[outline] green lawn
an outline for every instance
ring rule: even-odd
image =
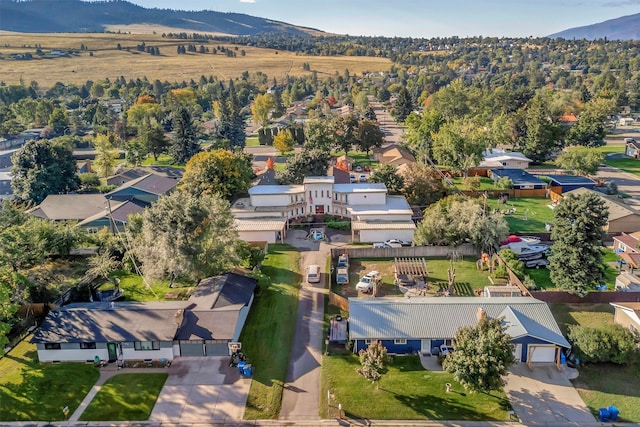
[[[487,177],[480,177],[480,187],[476,190],[478,191],[493,190],[497,189],[492,179]],[[471,189],[466,185],[463,177],[453,177],[452,180],[456,188],[467,191],[471,191]]]
[[[357,374],[354,370],[361,365],[356,355],[346,356],[324,356],[322,364],[321,410],[324,418],[335,416],[337,404],[341,404],[346,417],[374,419],[415,420],[499,421],[509,421],[508,409],[509,403],[503,391],[498,392],[473,394],[468,392],[447,373],[427,371],[423,369],[417,356],[396,356],[381,380],[379,390],[373,384]],[[452,392],[445,393],[445,383],[452,383]],[[333,395],[329,406],[327,403],[327,389]]]
[[[380,163],[376,160],[371,159],[372,154],[373,153],[369,152],[368,156],[367,153],[358,151],[348,151],[348,157],[354,158],[354,167],[358,165],[361,166],[368,166],[373,167],[378,165]],[[335,151],[330,154],[336,157],[344,156],[344,151]]]
[[[249,147],[255,147],[260,146],[258,137],[256,136],[247,136],[246,141],[246,146]]]
[[[140,373],[136,374],[119,374],[109,379],[103,386],[80,417],[80,421],[143,421],[148,419],[155,404],[158,396],[168,376],[166,373]]]
[[[620,366],[612,364],[598,364],[582,365],[578,368],[581,375],[572,381],[584,401],[593,413],[597,414],[599,408],[615,405],[620,411],[620,421],[636,423],[640,422],[640,364],[637,357],[635,361],[626,366]],[[613,307],[608,304],[550,304],[550,308],[562,332],[566,335],[569,325],[579,325],[594,327],[613,322]]]
[[[51,364],[38,362],[35,344],[29,344],[30,335],[0,360],[0,421],[63,421],[65,417],[62,410],[65,406],[69,407],[70,414],[76,410],[99,376],[99,370],[93,366],[82,363],[69,363]]]
[[[179,299],[185,299],[190,286],[196,286],[192,283],[175,282],[173,288],[169,288],[169,280],[155,280],[147,279],[149,286],[147,287],[144,282],[142,276],[123,270],[118,270],[110,275],[111,278],[116,278],[120,280],[120,287],[124,292],[126,301],[159,301],[164,300],[167,293],[179,293]]]
[[[529,269],[525,268],[525,275],[529,275],[533,279],[536,284],[537,289],[554,289],[555,285],[551,282],[550,277],[550,272],[547,268],[543,268],[535,269],[536,268]]]
[[[271,278],[272,284],[257,295],[240,338],[243,345],[243,351],[255,368],[244,417],[250,419],[276,418],[280,410],[284,383],[286,376],[294,331],[298,302],[298,292],[302,277],[299,272],[299,254],[291,245],[269,245],[269,252],[263,263],[262,272]]]
[[[492,199],[487,202],[490,209],[497,209],[502,212],[514,208],[516,209],[515,213],[505,214],[505,218],[509,225],[511,232],[527,233],[546,232],[545,227],[545,223],[552,223],[554,219],[554,214],[552,209],[547,206],[552,202],[545,198],[511,198],[506,205],[501,203],[496,199]]]
[[[142,162],[142,166],[158,165],[159,166],[171,166],[177,168],[184,168],[185,165],[174,164],[171,156],[167,154],[162,154],[158,156],[158,160],[155,160],[152,155],[148,157]]]

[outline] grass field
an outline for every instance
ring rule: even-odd
[[[120,374],[109,379],[103,386],[80,417],[80,421],[144,421],[148,419],[155,404],[158,396],[168,376],[166,373],[141,373],[137,374]]]
[[[508,401],[503,391],[497,392],[472,394],[467,392],[448,373],[427,371],[423,369],[417,356],[396,356],[381,380],[379,389],[363,377],[358,375],[354,370],[361,365],[357,356],[327,356],[322,359],[322,375],[321,406],[324,417],[334,417],[339,403],[347,417],[371,419],[414,420],[498,421],[508,421]],[[445,393],[445,383],[452,383],[452,392]],[[327,403],[327,390],[333,395],[331,402]]]
[[[243,344],[243,351],[255,368],[255,372],[249,393],[244,418],[252,419],[276,418],[280,410],[284,383],[286,376],[293,337],[298,303],[298,292],[302,277],[299,272],[299,253],[290,245],[269,245],[269,252],[263,263],[262,272],[271,278],[272,283],[268,289],[262,290],[257,296],[245,325],[240,339]]]
[[[372,270],[381,272],[382,284],[378,291],[378,296],[401,296],[400,290],[394,285],[394,261],[390,259],[364,258],[350,260],[350,286],[334,285],[334,291],[347,297],[358,296],[355,286],[361,276]],[[475,291],[491,284],[488,271],[479,271],[476,266],[476,257],[466,257],[454,262],[455,272],[455,294],[461,296],[475,296]],[[434,294],[448,287],[448,275],[447,271],[451,266],[449,258],[426,258],[428,274],[427,281],[429,287],[428,292]],[[494,278],[497,283],[501,281]]]
[[[169,281],[165,280],[148,280],[148,288],[144,282],[142,276],[123,270],[118,270],[109,276],[120,280],[120,287],[124,292],[126,301],[160,301],[165,299],[165,295],[170,292],[179,294],[181,298],[185,298],[190,290],[190,286],[195,286],[195,284],[176,282],[173,288],[169,288]]]
[[[480,177],[480,187],[476,190],[478,191],[493,190],[497,189],[492,179],[487,177]],[[465,183],[463,177],[453,177],[452,180],[456,188],[463,190],[471,190]]]
[[[583,365],[579,367],[580,376],[572,381],[582,398],[594,415],[597,414],[599,408],[615,405],[620,411],[620,421],[636,423],[640,422],[640,364],[636,355],[635,361],[626,366],[622,366],[611,364],[599,364]],[[550,304],[551,310],[562,332],[566,335],[569,325],[579,325],[594,327],[613,323],[613,307],[608,304]]]
[[[93,366],[82,363],[73,363],[49,364],[38,362],[35,344],[28,343],[32,336],[28,336],[0,360],[0,421],[60,421],[65,419],[62,409],[67,405],[71,414],[76,410],[99,376],[99,370]]]
[[[26,82],[37,81],[42,88],[48,88],[58,81],[84,84],[87,80],[114,79],[123,75],[127,80],[146,77],[151,80],[171,81],[196,80],[202,75],[215,77],[224,80],[238,77],[245,71],[266,73],[269,78],[281,79],[288,75],[305,75],[311,72],[303,70],[303,64],[308,63],[311,69],[321,75],[335,75],[336,70],[341,74],[348,68],[353,76],[364,71],[385,71],[390,69],[391,63],[388,59],[357,56],[341,56],[325,57],[300,55],[290,52],[246,46],[238,46],[237,57],[233,58],[222,54],[207,54],[191,53],[184,55],[177,55],[177,45],[187,43],[181,40],[163,38],[158,34],[107,34],[101,33],[45,34],[1,33],[0,38],[0,55],[30,52],[37,58],[34,45],[38,44],[46,52],[52,49],[79,49],[82,43],[89,48],[76,56],[50,59],[17,60],[5,59],[0,61],[0,74],[5,84],[19,84],[21,79]],[[160,56],[154,56],[136,51],[135,45],[143,43],[160,49]],[[207,47],[222,45],[235,50],[232,44],[211,41]],[[245,50],[246,55],[241,57],[240,50]],[[119,42],[123,50],[116,49]]]
[[[516,208],[516,212],[511,214],[506,214],[505,218],[509,226],[511,232],[528,233],[545,232],[545,223],[552,223],[554,219],[554,215],[553,210],[548,207],[550,200],[545,198],[511,198],[506,205],[499,203],[497,199],[489,200],[488,205],[490,209],[497,209],[500,211]]]

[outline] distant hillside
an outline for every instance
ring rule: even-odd
[[[300,34],[318,31],[285,23],[238,13],[226,13],[211,11],[181,11],[166,9],[148,9],[123,0],[117,0],[93,2],[86,2],[79,0],[30,0],[26,1],[8,0],[0,0],[0,30],[35,33],[66,32],[103,32],[106,26],[144,24],[157,25],[196,32],[214,32],[235,35],[251,35],[269,32]]]
[[[551,38],[582,39],[594,40],[595,39],[606,38],[610,40],[636,40],[640,39],[640,13],[632,15],[626,16],[591,25],[573,28],[569,29],[550,35]]]

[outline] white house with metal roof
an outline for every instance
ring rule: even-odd
[[[320,177],[306,177],[302,185],[258,185],[249,189],[249,197],[236,200],[231,206],[231,210],[236,219],[236,225],[242,239],[250,241],[266,241],[270,243],[283,239],[290,220],[296,219],[312,215],[332,215],[352,220],[353,237],[365,242],[381,241],[390,239],[413,240],[416,227],[412,219],[412,211],[404,196],[388,196],[386,185],[379,183],[336,184],[333,176]],[[281,228],[277,228],[276,220],[280,221]]]
[[[453,297],[447,298],[425,297],[416,298],[349,298],[349,339],[354,341],[354,352],[365,349],[371,341],[381,341],[390,353],[405,353],[420,352],[424,354],[436,354],[440,345],[444,344],[451,345],[457,330],[465,326],[475,326],[481,314],[494,318],[502,317],[506,332],[512,339],[516,360],[527,362],[552,362],[559,363],[560,349],[571,347],[560,330],[548,306],[545,302],[528,297]]]

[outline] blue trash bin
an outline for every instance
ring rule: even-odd
[[[608,409],[611,422],[612,421],[616,421],[618,417],[619,413],[619,411],[617,407],[614,406],[610,406],[606,409]]]
[[[600,408],[599,411],[599,420],[602,422],[606,422],[608,421],[610,417],[610,413],[608,409],[606,408]]]
[[[239,363],[238,361],[237,367],[240,374],[242,375],[245,367],[247,363],[244,361],[240,361]]]
[[[252,370],[253,372],[252,366],[251,364],[247,364],[244,368],[243,371],[243,375],[246,377],[251,377],[252,375]]]

